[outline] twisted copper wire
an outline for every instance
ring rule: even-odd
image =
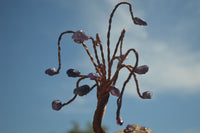
[[[119,98],[117,100],[117,106],[118,106],[116,114],[118,118],[120,116],[120,112],[122,101],[123,94],[125,89],[126,84],[128,83],[131,77],[135,70],[135,69],[138,65],[138,61],[139,59],[137,51],[134,49],[129,49],[125,55],[125,57],[130,53],[128,52],[133,51],[134,52],[136,57],[136,61],[134,66],[129,74],[128,78],[126,80],[123,85]]]
[[[136,74],[134,72],[133,75],[136,85],[136,89],[138,94],[140,98],[144,99],[145,98],[141,95],[139,87],[138,81],[136,77]],[[134,68],[132,66],[124,65],[124,67],[126,67],[131,73],[131,70]]]
[[[110,33],[112,21],[113,16],[116,10],[119,6],[119,5],[124,4],[130,5],[129,6],[130,13],[133,21],[134,23],[134,18],[131,5],[129,2],[121,2],[117,4],[114,8],[111,14],[110,13],[109,25],[107,35],[107,50],[108,56],[107,54],[108,62],[108,69],[111,69],[110,68],[110,64],[111,66],[110,61]],[[111,73],[108,73],[108,79],[110,79],[110,77]],[[109,70],[107,70],[109,71],[111,70]]]
[[[123,29],[120,36],[115,48],[112,58],[110,62],[110,67],[109,65],[110,69],[108,71],[108,79],[110,79],[111,74],[111,70],[113,62],[115,58],[115,56],[117,52],[119,44],[123,39],[125,34],[126,29]]]
[[[97,52],[96,45],[96,41],[91,37],[88,38],[91,39],[93,44],[93,47],[95,55],[98,65],[99,67],[100,63]]]
[[[69,33],[74,33],[74,31],[64,31],[66,32],[62,32],[59,36],[58,41],[58,56],[59,66],[56,73],[54,74],[58,74],[61,68],[61,54],[60,56],[61,49],[60,42],[63,35]]]
[[[77,94],[75,94],[73,98],[67,102],[63,104],[62,103],[62,107],[69,104],[75,100],[77,96]]]
[[[102,67],[103,73],[103,77],[101,78],[106,78],[106,67],[104,55],[103,49],[102,45],[101,40],[98,33],[96,35],[96,40],[99,42],[101,54],[103,65],[103,69]]]
[[[85,43],[83,41],[82,44],[90,58],[96,70],[99,74],[101,77],[102,74],[99,69],[94,60],[87,47]]]

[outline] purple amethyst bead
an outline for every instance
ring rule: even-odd
[[[124,54],[119,57],[121,58],[122,60],[125,56]],[[126,56],[127,57],[123,60],[128,59],[128,56]]]
[[[110,93],[115,96],[119,97],[120,95],[120,90],[114,86],[110,86]]]
[[[131,124],[133,125],[127,125],[126,129],[125,130],[126,133],[132,132],[136,129],[137,125],[135,124]]]
[[[144,74],[148,72],[149,68],[147,65],[141,65],[143,66],[139,66],[135,69],[135,73],[140,74]]]
[[[116,123],[121,126],[123,124],[123,120],[121,116],[120,116],[116,118]]]
[[[145,91],[147,92],[143,92],[142,97],[145,99],[151,99],[153,95],[153,92],[149,91]]]
[[[73,35],[72,38],[76,43],[80,43],[84,42],[84,41],[89,39],[89,37],[85,34],[86,33],[81,30],[78,30],[80,31],[76,31]]]
[[[91,80],[96,80],[100,77],[95,73],[89,73],[88,76]]]
[[[45,73],[46,74],[50,75],[51,76],[55,74],[56,73],[56,69],[54,68],[50,68],[46,70]]]
[[[66,74],[70,77],[77,77],[81,74],[80,73],[78,70],[72,69],[68,69],[70,70],[67,70]]]
[[[141,126],[140,130],[146,131],[147,128],[143,126]]]
[[[74,94],[78,94],[79,96],[83,96],[89,93],[90,91],[90,87],[88,85],[85,85],[81,86],[77,88],[74,89]]]
[[[141,25],[146,26],[148,24],[146,22],[141,19],[137,17],[134,17],[134,23],[137,25]]]
[[[62,108],[62,104],[60,100],[54,100],[52,103],[52,109],[58,111]]]

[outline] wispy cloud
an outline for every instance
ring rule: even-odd
[[[198,133],[200,130],[200,126],[196,127],[195,127],[183,130],[183,131],[177,133]]]
[[[191,93],[199,91],[200,82],[200,64],[197,59],[200,59],[200,54],[187,50],[187,47],[186,47],[179,45],[179,47],[172,48],[171,46],[166,43],[160,42],[150,42],[151,47],[152,47],[149,52],[152,52],[150,58],[151,63],[150,66],[150,72],[151,78],[148,79],[148,83],[151,82],[153,86],[157,88],[160,91],[175,91],[179,93]]]
[[[161,92],[165,92],[169,91],[184,94],[199,92],[200,82],[200,61],[199,63],[200,55],[199,50],[193,52],[190,48],[194,44],[187,44],[187,41],[179,35],[179,39],[175,36],[166,41],[166,39],[162,41],[160,38],[155,38],[155,35],[149,34],[146,29],[146,27],[136,26],[133,23],[127,6],[121,6],[113,18],[113,23],[111,33],[111,44],[115,43],[118,39],[123,28],[127,28],[127,32],[125,36],[124,43],[124,50],[129,48],[133,48],[137,49],[141,57],[140,64],[146,64],[150,66],[150,70],[148,74],[138,79],[142,87],[147,88],[152,88],[152,91]],[[106,35],[108,23],[108,18],[102,16],[103,12],[106,16],[110,16],[102,9],[98,7],[93,11],[96,14],[100,14],[102,21],[97,23],[96,27],[89,27],[92,29],[98,30],[101,37],[104,42],[104,50],[106,53]],[[188,30],[195,30],[195,24],[197,27],[197,22],[199,22],[199,18],[194,21],[180,20],[177,25],[168,27],[172,33],[183,34],[187,34]],[[84,68],[92,68],[91,64],[87,64],[88,58],[85,58],[78,61],[82,62]],[[105,1],[110,8],[111,12],[117,2],[112,0],[110,1]],[[139,10],[135,12],[136,16],[142,17],[147,15],[149,13]],[[129,73],[125,71],[121,75],[124,80]],[[86,19],[91,23],[93,23],[91,18],[88,15]],[[133,94],[132,89],[128,89],[128,94]],[[127,63],[133,64],[132,57]],[[123,84],[123,80],[119,80],[119,84]],[[111,48],[112,51],[114,49],[114,45]]]

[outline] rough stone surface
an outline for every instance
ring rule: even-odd
[[[113,133],[153,133],[153,131],[149,128],[143,126],[139,126],[135,124],[131,124],[134,126],[136,125],[136,126],[135,130],[130,132],[126,132],[126,129],[124,129]]]

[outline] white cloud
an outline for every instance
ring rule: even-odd
[[[188,93],[194,93],[200,91],[200,63],[199,61],[200,57],[200,53],[198,52],[191,51],[188,44],[184,44],[184,38],[178,38],[181,40],[177,40],[175,36],[173,39],[168,42],[163,42],[158,39],[152,40],[150,35],[145,31],[145,28],[138,26],[133,26],[133,30],[129,26],[127,30],[131,30],[132,31],[126,34],[131,34],[135,37],[128,39],[125,47],[129,44],[137,44],[133,46],[140,51],[138,51],[142,56],[142,57],[150,66],[150,71],[146,78],[142,82],[144,85],[141,86],[154,87],[153,91],[164,92],[169,91],[181,93],[185,94]],[[181,32],[185,32],[186,35],[188,31],[191,27],[191,21],[187,26],[181,19],[182,24],[179,24],[177,28],[175,27],[172,28],[172,32],[180,33]],[[123,19],[128,20],[129,14],[124,11],[120,11],[122,12],[118,15],[125,17],[121,20],[124,24]],[[195,26],[197,21],[194,21]],[[180,30],[181,29],[188,29],[188,30]],[[131,26],[133,24],[127,23]],[[143,63],[145,61],[139,61]],[[130,90],[128,93],[131,94]],[[127,21],[130,22],[132,21]]]
[[[150,61],[152,62],[151,65],[150,69],[151,73],[151,78],[149,78],[150,82],[160,89],[162,89],[158,91],[176,91],[180,93],[182,92],[184,93],[188,93],[200,91],[200,62],[198,62],[198,59],[200,59],[200,54],[187,50],[187,47],[181,47],[181,45],[177,45],[180,47],[174,47],[176,48],[171,47],[166,43],[158,42],[154,42],[154,44],[150,43],[152,49],[150,49],[151,54]]]
[[[124,50],[132,47],[137,49],[140,55],[140,64],[146,64],[150,66],[150,70],[149,73],[141,78],[138,76],[140,84],[142,90],[149,88],[156,93],[161,92],[165,92],[169,91],[183,94],[199,92],[200,90],[200,61],[199,63],[200,55],[198,52],[190,51],[188,44],[184,44],[184,38],[178,38],[178,41],[176,37],[170,38],[171,40],[167,42],[161,41],[155,38],[151,39],[152,35],[148,34],[145,27],[135,26],[132,22],[128,7],[122,6],[117,11],[113,19],[112,31],[111,36],[111,44],[117,41],[122,29],[126,26],[127,30],[124,41]],[[97,27],[89,27],[92,29],[98,30],[103,41],[104,47],[106,53],[106,40],[108,21],[109,17],[104,19],[100,22],[96,23]],[[181,26],[181,22],[177,27],[171,27],[172,31],[177,33],[182,32],[186,32],[189,30],[183,30],[190,27],[187,26],[192,26],[184,23]],[[92,68],[91,64],[86,63],[90,57],[79,60],[78,62],[83,62],[84,68]],[[96,8],[95,14],[100,14],[100,18],[104,12],[101,8]],[[110,11],[113,9],[116,2],[112,1],[108,1],[107,3],[110,4]],[[145,13],[141,11],[137,11],[135,14],[140,17],[145,16]],[[126,91],[130,94],[135,94],[132,88],[133,84],[130,84],[131,88]],[[124,72],[125,73],[121,74],[122,79],[125,79],[128,73]],[[122,86],[123,81],[119,79],[119,82]],[[109,16],[110,12],[107,15],[105,12],[105,16]],[[88,18],[91,23],[92,19]],[[111,51],[115,48],[111,47]],[[131,62],[131,59],[129,63],[134,64]]]
[[[200,127],[193,127],[193,128],[182,130],[184,131],[178,132],[181,133],[198,133],[200,129]]]
[[[142,44],[138,47],[140,55],[140,65],[146,64],[150,66],[149,72],[145,75],[137,75],[138,80],[141,92],[149,90],[154,92],[155,94],[169,92],[177,93],[182,95],[186,95],[200,92],[200,63],[199,61],[200,57],[200,53],[195,52],[188,50],[187,46],[178,45],[178,47],[170,47],[167,43],[161,42],[155,40],[153,41],[147,41]],[[136,93],[135,84],[133,78],[132,78],[126,88],[127,88],[125,92],[129,95],[137,95]],[[119,77],[118,83],[119,87],[122,87],[123,83],[128,76],[128,71],[123,71]],[[133,64],[132,59],[127,62],[127,64]]]

